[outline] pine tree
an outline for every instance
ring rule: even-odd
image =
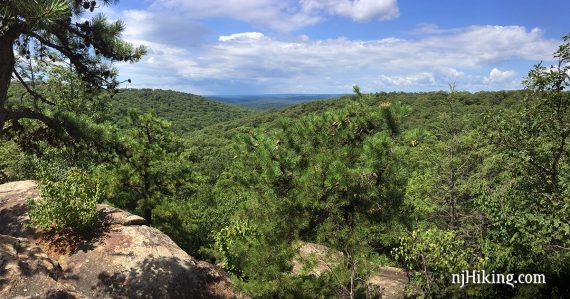
[[[115,89],[119,83],[111,63],[115,61],[137,61],[146,52],[144,47],[136,48],[120,39],[120,35],[124,28],[122,21],[110,22],[103,14],[98,14],[86,21],[79,21],[86,13],[93,12],[101,6],[117,1],[105,0],[101,1],[71,0],[37,0],[33,1],[3,0],[0,3],[0,136],[4,136],[7,132],[20,129],[20,120],[25,119],[35,120],[54,130],[66,129],[65,123],[56,117],[46,113],[46,109],[55,105],[53,101],[36,88],[42,82],[36,82],[34,67],[40,62],[66,64],[79,74],[81,79],[93,89]],[[27,103],[9,103],[8,92],[14,78],[23,86],[33,100]],[[65,130],[68,134],[73,135],[73,130]]]
[[[180,148],[174,135],[170,130],[170,123],[165,120],[155,117],[151,113],[139,114],[130,110],[129,117],[129,123],[131,127],[122,137],[122,142],[124,149],[124,153],[120,154],[117,163],[103,179],[106,180],[110,198],[120,207],[133,211],[143,216],[149,223],[153,223],[153,209],[163,202],[174,199],[178,195],[191,192],[193,179],[189,163],[180,154]]]
[[[290,261],[293,241],[312,242],[320,244],[342,253],[342,257],[329,265],[332,271],[323,274],[319,279],[328,282],[325,288],[340,296],[353,298],[366,288],[366,280],[373,266],[371,262],[380,256],[376,249],[388,247],[395,241],[389,233],[403,195],[401,191],[403,183],[395,138],[398,134],[397,122],[401,108],[398,103],[380,102],[371,95],[363,95],[355,88],[356,95],[347,107],[304,117],[297,121],[284,121],[280,131],[274,134],[254,134],[245,136],[232,170],[228,193],[238,194],[246,200],[239,204],[233,224],[224,230],[224,235],[239,228],[247,235],[226,240],[233,245],[224,247],[225,254],[231,256],[229,268],[238,268],[243,281],[256,282],[250,277],[265,277],[255,269],[259,264],[287,265]],[[275,255],[257,255],[264,260],[242,259],[230,249],[247,248],[251,251],[270,252],[280,252]],[[286,272],[287,268],[283,267],[275,272]],[[279,280],[279,275],[273,274],[272,279]],[[275,261],[277,257],[290,260]],[[377,102],[372,107],[368,102]],[[267,248],[261,244],[271,244]],[[221,240],[218,244],[227,244]]]
[[[413,171],[407,185],[405,202],[410,209],[412,231],[402,239],[401,247],[394,251],[407,267],[422,274],[413,281],[429,296],[437,294],[442,295],[447,292],[446,287],[449,283],[449,273],[461,271],[461,267],[477,264],[475,253],[480,245],[481,231],[481,212],[476,209],[475,201],[476,197],[472,180],[477,173],[480,158],[476,150],[478,132],[467,127],[468,117],[461,114],[460,94],[452,83],[449,93],[439,101],[441,109],[430,131],[410,131],[413,144],[410,150],[410,167]],[[417,139],[423,139],[418,144]],[[453,255],[449,251],[456,251]]]

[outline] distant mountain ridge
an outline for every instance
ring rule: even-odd
[[[337,98],[347,95],[348,94],[260,94],[256,95],[206,95],[207,98],[231,104],[235,104],[258,109],[264,110],[285,108],[286,107],[300,103],[326,99]]]
[[[262,110],[281,109],[298,104],[326,99],[338,98],[343,95],[331,94],[279,94],[257,95],[230,95],[210,96],[206,97],[178,91],[155,89],[122,89],[114,96],[111,106],[111,114],[120,126],[125,126],[124,120],[130,109],[141,113],[152,112],[157,116],[171,121],[173,130],[177,133],[184,134],[222,123],[246,118],[260,114]]]

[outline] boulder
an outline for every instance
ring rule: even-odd
[[[230,287],[225,274],[218,268],[210,264],[193,259],[182,250],[169,238],[156,229],[146,226],[121,226],[110,229],[100,243],[92,246],[89,250],[81,250],[67,257],[61,262],[64,270],[64,279],[74,280],[77,287],[89,297],[136,298],[215,298],[238,297],[226,292]]]
[[[245,297],[232,289],[227,275],[222,269],[209,263],[194,259],[177,246],[170,238],[158,230],[146,225],[144,219],[107,205],[98,205],[98,213],[104,225],[87,240],[83,240],[64,253],[53,250],[41,233],[27,226],[31,222],[26,214],[26,199],[39,196],[34,181],[24,181],[0,185],[0,298],[241,298]]]
[[[306,242],[300,248],[297,256],[292,263],[293,264],[292,273],[299,276],[301,273],[318,276],[324,272],[329,271],[338,265],[338,260],[343,256],[342,253],[331,249],[323,245]],[[311,265],[311,267],[307,269],[307,265]]]
[[[406,271],[400,268],[392,267],[380,267],[377,274],[370,277],[368,281],[370,285],[376,287],[382,295],[382,298],[391,299],[397,299],[404,298],[405,291],[405,287],[408,281],[408,276]]]
[[[98,204],[97,208],[101,217],[104,218],[103,223],[108,226],[115,225],[129,226],[130,225],[146,225],[147,223],[145,219],[139,216],[135,215],[114,207],[104,204]]]
[[[343,256],[342,252],[336,251],[323,245],[306,242],[302,244],[295,259],[292,261],[293,265],[292,271],[293,275],[307,274],[317,276],[338,266],[339,261]],[[408,276],[405,270],[394,267],[378,266],[378,270],[368,278],[368,285],[373,295],[381,298],[394,299],[405,298],[405,287],[408,281]],[[306,268],[310,265],[309,269]]]
[[[20,297],[25,298],[35,297],[40,298],[84,298],[76,292],[73,286],[68,285],[60,280],[62,276],[62,271],[58,264],[51,259],[36,246],[31,245],[27,239],[8,236],[0,234],[0,298],[16,298]],[[53,297],[57,295],[62,297]]]

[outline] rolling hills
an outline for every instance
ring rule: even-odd
[[[124,89],[114,96],[111,110],[111,114],[114,119],[119,120],[128,113],[129,110],[135,110],[143,113],[153,111],[156,115],[171,121],[173,126],[173,130],[177,133],[185,133],[196,130],[215,124],[233,120],[257,114],[256,110],[211,100],[196,95],[168,90],[134,89]]]

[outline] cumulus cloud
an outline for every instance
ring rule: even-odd
[[[356,21],[387,20],[400,16],[396,0],[267,0],[210,0],[206,1],[198,0],[155,0],[151,6],[152,11],[169,11],[191,19],[226,18],[257,24],[281,31],[291,31],[323,21],[329,16],[336,15],[351,18]]]
[[[464,77],[465,73],[450,67],[446,67],[444,68],[435,68],[428,72],[419,72],[402,75],[387,75],[383,74],[379,76],[378,80],[373,82],[380,88],[389,87],[395,87],[399,88],[404,87],[429,87],[440,88],[445,87],[463,77]]]
[[[465,73],[454,68],[450,67],[444,67],[439,69],[440,77],[444,80],[449,83],[453,82],[465,76]]]
[[[420,86],[425,85],[432,86],[436,81],[433,73],[423,72],[402,76],[392,76],[392,77],[384,75],[380,75],[379,81],[381,85],[400,86]]]
[[[494,68],[490,71],[489,75],[484,78],[484,82],[490,84],[504,83],[507,82],[512,81],[516,78],[517,74],[517,72],[513,70],[510,70],[502,71],[496,68]]]
[[[233,63],[236,53],[242,58],[251,57],[255,65],[264,64],[270,69],[297,69],[301,67],[327,68],[330,64],[340,66],[344,69],[351,68],[363,70],[372,67],[391,71],[407,69],[430,68],[445,69],[452,76],[461,74],[455,68],[475,68],[481,65],[507,61],[513,58],[536,60],[547,59],[555,46],[555,41],[545,39],[534,30],[526,31],[523,27],[513,26],[506,27],[492,26],[468,27],[460,33],[414,40],[408,40],[392,38],[366,41],[341,38],[325,40],[292,42],[275,40],[258,33],[244,33],[221,37],[219,41],[237,41],[247,38],[249,43],[221,43],[211,47],[211,56],[226,57]],[[238,64],[249,63],[242,59]],[[489,34],[495,38],[488,38]]]
[[[184,47],[198,46],[204,43],[205,37],[212,31],[204,26],[186,19],[179,15],[174,14],[168,16],[144,10],[127,10],[122,12],[121,18],[127,25],[124,33],[124,37],[129,40],[142,40],[169,45],[170,46],[174,45]]]
[[[557,40],[545,38],[539,29],[528,30],[519,26],[470,26],[439,34],[407,39],[399,38],[388,38],[376,40],[352,40],[344,38],[313,40],[306,35],[294,40],[284,40],[258,32],[245,32],[219,36],[217,41],[193,50],[181,46],[144,41],[142,37],[131,35],[131,41],[148,45],[153,50],[144,61],[120,70],[124,73],[161,75],[170,80],[172,75],[178,75],[180,86],[191,86],[207,93],[214,93],[221,88],[227,89],[235,84],[237,94],[253,90],[261,92],[350,92],[350,85],[355,82],[369,90],[380,90],[387,86],[402,87],[430,87],[434,89],[446,89],[447,84],[457,80],[460,87],[475,84],[479,86],[512,87],[511,82],[518,80],[516,70],[500,70],[495,67],[513,59],[529,61],[529,65],[540,60],[548,60],[558,44]],[[142,85],[147,84],[145,80],[137,81]],[[149,84],[157,84],[156,77]]]
[[[318,14],[324,12],[331,15],[338,15],[352,18],[353,20],[361,22],[368,21],[373,19],[384,20],[390,20],[399,16],[399,10],[396,0],[301,0],[301,6],[304,11],[309,14]]]
[[[259,40],[263,38],[264,38],[264,34],[259,32],[243,32],[245,33],[240,33],[234,34],[227,36],[219,36],[218,41],[222,42],[235,41],[239,41],[246,42],[254,40]]]

